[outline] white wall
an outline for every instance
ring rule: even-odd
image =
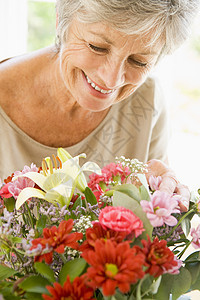
[[[0,0],[0,60],[20,54],[25,53],[27,48],[27,0]]]

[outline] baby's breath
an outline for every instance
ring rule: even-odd
[[[128,167],[131,173],[143,173],[147,172],[147,164],[145,164],[142,162],[141,162],[137,159],[132,159],[126,158],[124,157],[125,156],[115,157],[116,163],[120,163],[123,167]]]
[[[87,216],[83,215],[80,217],[81,218],[76,221],[78,222],[75,222],[74,227],[74,231],[81,232],[84,234],[85,234],[87,228],[92,227],[91,216]]]

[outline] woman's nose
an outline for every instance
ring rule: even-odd
[[[101,65],[99,69],[98,70],[98,74],[104,83],[106,88],[111,89],[115,89],[123,85],[125,81],[125,76],[124,63],[120,61],[118,62],[108,62],[105,64]]]

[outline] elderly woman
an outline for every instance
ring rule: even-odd
[[[162,56],[171,52],[179,46],[187,37],[190,25],[197,10],[199,0],[88,0],[57,0],[57,36],[56,45],[31,53],[4,61],[0,65],[0,118],[1,122],[0,131],[1,140],[0,157],[0,178],[6,177],[14,170],[20,170],[24,165],[34,162],[39,166],[43,157],[55,153],[57,147],[66,148],[73,156],[85,151],[88,159],[95,161],[101,166],[113,160],[117,156],[123,155],[130,158],[137,158],[143,161],[155,159],[166,161],[167,138],[166,111],[162,94],[154,79],[148,76]],[[187,197],[188,193],[187,189],[178,183],[173,173],[167,166],[156,160],[152,160],[149,164],[151,173],[165,177],[165,184],[164,189],[169,189],[171,193],[176,189]]]

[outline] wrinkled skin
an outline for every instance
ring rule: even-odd
[[[180,183],[176,177],[176,176],[173,170],[166,164],[159,160],[153,159],[147,163],[148,167],[148,172],[146,176],[148,182],[150,176],[152,175],[158,177],[156,176],[161,176],[162,178],[162,182],[159,187],[159,190],[171,194],[175,193],[181,196],[180,205],[179,203],[180,208],[183,212],[187,211],[189,206],[190,194],[188,187]]]

